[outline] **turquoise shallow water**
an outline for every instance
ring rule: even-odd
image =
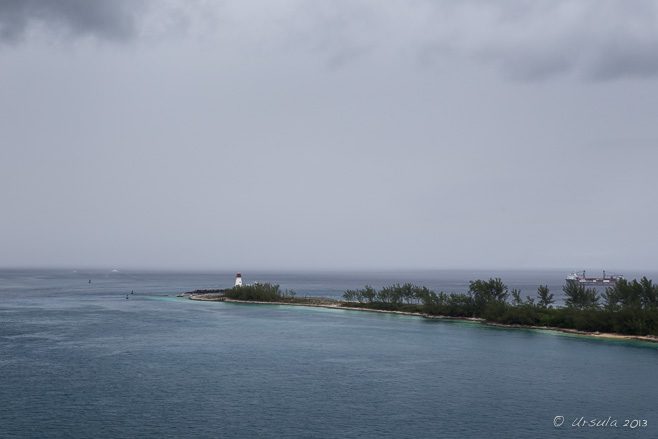
[[[539,331],[497,329],[469,323],[433,321],[412,317],[298,307],[195,302],[174,297],[174,293],[205,286],[204,276],[197,274],[138,274],[94,279],[90,287],[85,276],[15,274],[3,276],[0,292],[0,438],[261,437],[324,438],[485,437],[656,437],[658,432],[658,345],[594,340]],[[580,417],[617,420],[618,427],[572,426]],[[623,427],[626,420],[647,420],[647,427]],[[565,417],[561,427],[553,426],[556,415]],[[124,293],[139,286],[128,301]],[[294,275],[289,275],[288,283],[295,285]]]

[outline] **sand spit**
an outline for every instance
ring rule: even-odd
[[[559,332],[574,335],[605,339],[626,340],[632,340],[653,343],[658,343],[658,337],[653,335],[640,336],[636,335],[627,335],[610,333],[590,332],[571,329],[553,327],[520,325],[509,325],[487,321],[481,318],[444,316],[410,312],[371,309],[356,307],[343,306],[344,301],[325,298],[295,298],[296,302],[268,302],[246,301],[229,299],[222,296],[200,294],[202,295],[190,295],[189,300],[206,301],[220,301],[234,303],[295,306],[301,306],[332,309],[379,313],[404,315],[421,317],[430,319],[445,320],[453,320],[471,322],[496,327],[514,329],[528,329]]]

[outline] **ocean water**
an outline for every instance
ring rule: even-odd
[[[175,297],[179,293],[196,289],[224,287],[231,285],[234,273],[178,273],[34,271],[3,270],[0,279],[0,438],[419,438],[432,437],[555,438],[658,437],[658,345],[636,342],[605,341],[542,331],[491,328],[471,323],[427,320],[415,317],[301,307],[197,302]],[[500,276],[512,288],[521,288],[524,294],[533,294],[539,284],[546,284],[557,294],[564,272],[515,272],[483,274],[445,272],[355,273],[267,273],[243,274],[245,281],[273,282],[307,296],[340,297],[345,289],[411,281],[444,292],[468,290],[468,280]]]

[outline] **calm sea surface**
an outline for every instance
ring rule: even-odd
[[[470,323],[433,321],[413,317],[300,307],[196,302],[174,296],[189,290],[231,286],[235,273],[180,273],[35,271],[3,270],[0,279],[0,438],[422,438],[445,437],[541,438],[658,437],[658,345],[635,342],[602,341],[542,331],[498,329]],[[389,273],[243,273],[246,282],[273,282],[304,296],[340,297],[346,289],[411,282],[442,292],[466,292],[469,280],[501,277],[507,285],[534,297],[538,285],[546,284],[559,299],[565,272],[537,271],[500,272],[428,271]]]

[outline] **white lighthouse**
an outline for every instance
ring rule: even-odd
[[[236,287],[240,286],[241,288],[242,284],[242,278],[241,273],[237,273],[236,275],[235,284]]]

